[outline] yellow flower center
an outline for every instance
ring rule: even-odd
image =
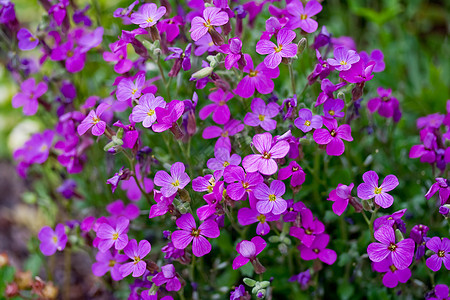
[[[343,60],[341,60],[340,63],[342,65],[347,65],[347,62]]]
[[[247,182],[242,182],[242,185],[244,189],[248,189],[249,187],[249,183]]]
[[[311,121],[307,120],[304,122],[305,127],[306,126],[310,126],[311,125]]]
[[[204,25],[204,26],[208,28],[209,28],[213,25],[211,25],[211,21],[209,19],[205,21],[207,22],[202,24]]]
[[[389,267],[392,272],[394,272],[398,269],[393,265],[392,265]]]
[[[329,113],[332,117],[335,113],[335,111],[333,110],[329,110]]]
[[[264,121],[265,119],[265,115],[261,115],[261,113],[258,117],[260,121]]]
[[[208,43],[208,46],[213,46],[214,44],[214,42],[212,41]]]
[[[397,247],[398,246],[392,243],[388,246],[388,250],[393,251],[395,251]]]
[[[153,21],[154,20],[150,17],[148,18],[147,18],[146,22],[148,23],[152,23]]]
[[[101,121],[100,120],[98,117],[93,117],[92,120],[94,124],[96,124]]]
[[[271,154],[266,151],[264,151],[263,156],[264,159],[270,159],[271,158]]]
[[[283,47],[283,45],[281,44],[279,45],[277,46],[279,47],[274,47],[275,52],[277,52],[277,53],[281,51],[282,51]]]
[[[132,93],[133,96],[137,91],[137,90],[138,89],[134,88],[131,93]]]
[[[174,187],[178,187],[180,184],[179,180],[174,181],[176,182],[172,182],[172,184]]]
[[[300,17],[301,20],[305,20],[309,17],[305,14],[301,14]]]
[[[227,161],[226,160],[223,164],[224,167],[226,167],[230,165],[231,164]]]
[[[312,250],[317,254],[321,251],[317,248]]]
[[[337,133],[336,132],[335,130],[332,130],[330,133],[331,136],[334,137],[335,137]]]
[[[438,257],[444,257],[445,255],[445,251],[444,250],[440,250],[439,252],[438,250]]]
[[[114,267],[116,263],[116,261],[114,260],[109,260],[109,265],[108,263],[109,267]]]
[[[382,192],[382,188],[381,187],[377,187],[374,189],[374,193],[377,194],[381,194]]]
[[[53,242],[56,243],[57,243],[58,240],[56,236],[53,236],[52,239]]]
[[[221,106],[222,106],[226,104],[226,101],[222,100],[219,102],[220,107]]]
[[[249,76],[252,77],[253,77],[257,76],[258,72],[257,70],[252,70],[249,72]]]
[[[191,236],[196,237],[198,237],[200,234],[201,230],[199,229],[193,228],[191,234]]]
[[[273,202],[274,201],[276,200],[276,196],[274,194],[270,194],[269,197],[269,201]]]
[[[226,131],[222,133],[221,136],[224,137],[228,137],[228,131]]]
[[[257,220],[261,223],[265,223],[266,221],[266,216],[262,214],[261,213],[258,217],[257,215]]]
[[[292,170],[293,172],[298,171],[299,168],[297,167],[293,167]]]
[[[134,263],[135,265],[142,260],[141,259],[141,258],[137,256],[135,256],[134,259]]]
[[[114,233],[112,237],[113,240],[117,240],[119,236],[119,234],[118,233]]]
[[[32,36],[30,38],[29,36],[29,41],[33,42],[34,40],[35,42],[36,38]]]
[[[155,111],[156,110],[150,109],[147,114],[149,115],[147,116],[151,116],[154,115]]]
[[[307,235],[310,235],[314,232],[312,230],[308,229],[306,229],[305,232]]]

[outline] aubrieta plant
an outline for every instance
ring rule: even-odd
[[[34,244],[46,257],[65,251],[63,297],[70,297],[71,252],[88,252],[93,276],[102,277],[97,283],[98,292],[124,299],[306,299],[319,298],[366,299],[367,289],[381,290],[378,299],[388,298],[388,293],[413,298],[418,292],[430,300],[448,297],[450,261],[449,231],[431,227],[428,218],[440,218],[442,228],[448,225],[450,214],[450,188],[448,179],[450,158],[450,100],[445,114],[438,113],[417,119],[420,143],[411,147],[409,157],[430,165],[436,176],[420,197],[435,207],[419,225],[410,221],[413,213],[397,188],[408,185],[400,175],[386,173],[375,164],[376,155],[363,160],[351,151],[372,137],[365,124],[376,119],[381,126],[395,126],[403,115],[396,91],[370,83],[386,68],[382,50],[361,51],[350,37],[334,37],[319,20],[326,1],[225,1],[121,1],[124,7],[115,7],[116,1],[110,1],[114,26],[101,26],[97,4],[80,9],[76,0],[41,1],[44,18],[36,29],[16,17],[14,3],[4,0],[0,2],[1,47],[10,53],[4,61],[19,86],[11,104],[25,115],[42,120],[43,128],[13,153],[19,175],[33,182],[46,180],[45,189],[49,191],[48,225],[41,229]],[[7,296],[40,295],[24,287]],[[37,61],[33,67],[22,65],[26,56]],[[48,272],[55,272],[55,263],[49,263]],[[49,172],[59,174],[46,179]]]

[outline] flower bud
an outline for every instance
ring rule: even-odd
[[[405,239],[404,238],[404,237],[402,233],[399,229],[396,229],[395,232],[395,234],[397,242],[399,242]]]
[[[286,244],[282,243],[281,242],[278,246],[278,248],[281,254],[287,254],[288,250],[288,248]]]
[[[256,283],[256,281],[252,279],[248,278],[244,278],[243,280],[244,284],[245,284],[250,287],[254,287]]]
[[[372,204],[370,200],[362,200],[362,206],[365,211],[372,211]]]
[[[363,206],[356,198],[352,197],[349,199],[349,203],[354,207],[356,212],[359,213],[363,210]]]
[[[279,236],[276,236],[274,235],[269,237],[269,242],[273,243],[277,243],[281,240],[279,240]]]
[[[191,202],[191,199],[188,191],[184,189],[180,189],[182,190],[179,190],[179,194],[180,198],[183,202]]]
[[[214,68],[210,67],[206,67],[202,69],[201,69],[193,74],[192,73],[192,77],[196,79],[200,79],[204,78],[208,76],[213,72]]]
[[[301,55],[303,53],[307,46],[307,39],[303,37],[302,40],[301,38],[297,45],[297,55]]]
[[[121,139],[123,138],[124,130],[123,128],[119,127],[119,128],[116,134],[117,138]]]

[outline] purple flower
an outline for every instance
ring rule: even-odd
[[[353,64],[354,64],[360,60],[360,58],[357,52],[353,50],[350,50],[344,47],[339,47],[334,50],[334,58],[330,58],[326,61],[338,71],[345,71],[350,69],[352,65]]]
[[[389,175],[385,177],[381,186],[378,186],[379,177],[376,172],[372,171],[368,171],[363,174],[364,183],[360,184],[357,189],[357,194],[359,198],[366,200],[370,199],[375,198],[374,202],[384,208],[388,208],[393,204],[394,200],[393,196],[386,193],[397,187],[399,183],[397,177],[394,175]]]
[[[262,214],[272,213],[275,215],[279,215],[286,211],[287,207],[287,204],[285,200],[281,198],[285,192],[285,185],[282,181],[278,180],[273,180],[270,185],[270,189],[264,182],[260,184],[255,187],[254,192],[255,197],[259,200],[256,205],[257,211]]]
[[[229,70],[239,61],[243,59],[242,46],[242,42],[238,37],[234,37],[229,40],[229,44],[225,44],[220,46],[220,52],[227,54],[224,65],[227,70]]]
[[[258,171],[264,175],[271,175],[275,173],[278,168],[277,164],[274,159],[280,158],[284,158],[289,151],[289,143],[285,141],[280,141],[273,143],[272,135],[269,133],[264,133],[262,134],[258,134],[253,137],[253,144],[257,150],[261,154],[253,154],[246,156],[243,160],[242,164],[246,171],[247,172],[254,172]]]
[[[284,180],[292,176],[290,183],[292,187],[300,186],[304,183],[305,179],[305,173],[299,164],[295,161],[291,161],[288,166],[279,170],[278,177],[279,180]]]
[[[435,272],[439,271],[443,263],[446,269],[450,271],[450,240],[447,238],[442,238],[434,237],[426,242],[426,247],[436,253],[432,255],[426,260],[426,264],[428,268]]]
[[[415,145],[412,146],[410,151],[409,154],[409,158],[416,158],[420,157],[420,161],[423,163],[428,163],[433,164],[436,160],[436,151],[438,147],[437,144],[437,139],[434,133],[432,132],[426,132],[424,137],[423,140],[423,144]]]
[[[235,90],[236,94],[244,98],[249,98],[255,93],[255,89],[262,94],[268,94],[272,92],[274,88],[274,84],[271,79],[279,77],[279,68],[271,69],[267,68],[264,62],[259,64],[255,69],[251,56],[247,54],[243,54],[246,61],[246,65],[243,69],[243,73],[248,73],[238,84]]]
[[[208,174],[203,177],[198,177],[192,180],[192,187],[194,191],[199,192],[204,192],[206,191],[210,193],[212,192],[214,187],[216,183],[216,181],[213,175]],[[223,148],[218,148],[221,149]]]
[[[450,295],[448,286],[444,284],[438,284],[437,286],[436,284],[434,291],[435,297],[432,297],[426,299],[428,300],[446,300],[448,299]]]
[[[211,250],[211,245],[205,237],[212,238],[217,238],[220,234],[219,228],[217,224],[214,220],[206,220],[197,228],[194,217],[189,213],[183,215],[177,219],[176,224],[181,230],[174,231],[172,234],[172,241],[175,247],[179,249],[185,249],[193,241],[192,250],[193,254],[198,257],[208,254]]]
[[[38,239],[39,239],[41,243],[39,247],[41,251],[44,255],[49,256],[53,255],[57,251],[55,250],[61,251],[65,248],[67,241],[67,236],[65,233],[65,226],[62,224],[57,224],[54,231],[48,226],[44,226],[40,231],[38,235]]]
[[[308,285],[311,280],[311,274],[309,269],[308,269],[305,271],[300,273],[289,278],[289,282],[293,282],[297,281],[301,286],[301,289],[304,290],[308,287]]]
[[[38,98],[42,96],[42,95],[47,92],[48,85],[44,82],[41,82],[36,85],[34,78],[29,78],[21,84],[21,91],[14,96],[12,100],[12,105],[14,108],[23,107],[23,114],[28,116],[33,115],[37,112],[38,108]]]
[[[353,64],[350,69],[349,69],[345,71],[341,71],[339,74],[340,77],[350,83],[358,83],[370,81],[373,77],[375,75],[372,75],[373,69],[375,65],[375,62],[370,62],[366,64],[362,61],[364,60],[359,60],[359,61]]]
[[[175,162],[171,167],[171,176],[165,171],[161,170],[156,173],[154,178],[154,182],[157,186],[161,186],[161,192],[164,197],[170,197],[175,194],[176,194],[179,189],[183,189],[190,181],[190,177],[188,175],[185,171],[185,167],[183,163],[179,162]]]
[[[160,285],[166,284],[166,290],[169,291],[179,291],[181,288],[181,283],[177,276],[177,274],[175,268],[172,264],[168,264],[161,267],[161,271],[152,278],[153,284],[154,282],[156,286],[162,286]]]
[[[328,265],[332,265],[336,261],[337,257],[336,252],[330,249],[326,249],[327,244],[328,245],[330,237],[326,234],[319,234],[314,240],[310,248],[302,244],[298,247],[300,251],[300,255],[303,260],[313,260],[317,258]]]
[[[448,180],[444,178],[436,178],[436,182],[433,184],[425,195],[426,199],[428,200],[437,192],[439,192],[440,205],[444,205],[446,203],[450,196],[450,187],[448,183]]]
[[[105,275],[109,271],[111,274],[111,278],[116,281],[122,280],[123,278],[122,274],[120,270],[122,263],[128,260],[127,255],[120,254],[114,250],[112,255],[110,251],[104,252],[97,252],[96,257],[97,262],[92,265],[92,273],[96,276],[100,277]]]
[[[302,243],[307,247],[312,247],[312,245],[317,236],[317,235],[321,234],[325,231],[325,227],[323,223],[318,220],[318,219],[313,217],[311,210],[305,208],[300,210],[301,222],[302,227],[291,227],[289,234],[294,237],[300,239]]]
[[[151,244],[146,240],[141,240],[138,245],[136,239],[129,241],[128,245],[124,248],[124,252],[126,256],[127,256],[134,261],[123,264],[120,268],[123,277],[127,277],[131,272],[133,277],[139,277],[143,275],[146,269],[146,262],[143,260],[148,254],[151,250]]]
[[[217,209],[221,207],[220,202],[222,201],[224,193],[224,186],[223,181],[219,181],[214,187],[212,192],[203,196],[203,198],[206,202],[207,204],[198,208],[196,212],[197,212],[198,219],[202,221],[207,219],[211,216],[216,213]]]
[[[313,134],[313,138],[316,143],[323,145],[327,144],[326,150],[326,154],[334,156],[339,156],[343,154],[345,147],[343,140],[349,141],[353,141],[351,134],[351,128],[348,124],[344,124],[338,127],[338,122],[334,119],[329,119],[323,118],[323,123],[327,129],[320,128],[315,130]]]
[[[415,243],[419,245],[423,243],[429,229],[429,227],[425,225],[419,224],[420,225],[416,225],[411,229],[410,236],[414,241]]]
[[[324,103],[329,100],[334,98],[333,96],[333,92],[337,91],[337,90],[346,85],[345,81],[336,85],[335,85],[328,79],[326,78],[322,80],[321,84],[321,88],[322,92],[319,95],[316,102],[315,107],[316,107]]]
[[[183,23],[183,18],[178,15],[170,19],[165,19],[158,22],[157,27],[158,30],[161,34],[165,32],[166,34],[166,38],[169,43],[173,42],[176,37],[179,36],[180,31],[179,27],[184,24]]]
[[[373,72],[380,72],[384,71],[385,67],[384,59],[384,55],[382,51],[378,49],[376,49],[371,52],[370,57],[369,56],[365,51],[361,51],[359,54],[361,59],[363,60],[365,64],[367,64],[371,61],[372,61],[376,62],[374,67]]]
[[[124,25],[128,25],[131,24],[130,15],[133,9],[139,2],[139,0],[137,0],[133,2],[126,8],[118,8],[114,11],[113,16],[116,18],[122,18],[122,21]]]
[[[159,19],[166,13],[166,7],[162,6],[158,8],[156,4],[152,3],[145,3],[139,8],[138,12],[133,13],[130,18],[132,23],[138,25],[142,28],[147,28],[152,26],[156,24]]]
[[[256,48],[256,52],[259,54],[264,55],[268,54],[263,61],[268,68],[272,69],[276,68],[281,62],[283,57],[294,57],[297,53],[297,45],[292,43],[296,36],[295,32],[291,30],[282,29],[278,32],[277,39],[277,46],[269,40],[261,40],[257,43]]]
[[[107,184],[111,184],[111,188],[113,193],[114,193],[118,185],[121,180],[128,179],[130,175],[130,173],[128,169],[124,170],[123,167],[118,171],[120,172],[115,173],[113,177],[109,178],[106,182]]]
[[[256,234],[261,235],[267,235],[270,231],[270,225],[266,222],[272,221],[276,221],[280,219],[280,215],[275,215],[271,213],[263,214],[258,212],[254,207],[250,208],[244,207],[239,209],[237,217],[238,221],[241,226],[246,226],[258,222],[256,230]],[[228,193],[228,187],[227,190]]]
[[[305,133],[310,131],[313,129],[317,129],[322,127],[323,125],[323,121],[321,116],[313,116],[312,111],[306,108],[301,108],[298,113],[299,117],[295,119],[294,124],[294,125]]]
[[[236,250],[239,254],[233,261],[232,268],[233,266],[233,271],[243,266],[249,262],[256,260],[256,256],[260,254],[263,251],[267,244],[261,237],[257,236],[251,239],[251,241],[245,240],[242,241],[237,244]]]
[[[122,74],[128,72],[132,68],[133,64],[132,60],[127,59],[127,44],[123,43],[120,43],[120,40],[108,45],[110,46],[111,52],[103,52],[103,59],[107,62],[116,62],[114,69],[115,73]]]
[[[342,184],[338,184],[337,188],[331,191],[327,200],[329,201],[333,201],[332,209],[335,214],[339,216],[344,212],[348,205],[350,198],[352,198],[351,194],[352,188],[353,190],[354,184],[352,183],[348,186]]]
[[[133,201],[138,201],[141,199],[142,193],[134,177],[131,177],[127,180],[122,180],[121,187],[122,190],[127,191],[126,196],[127,194],[128,199],[132,200]],[[146,193],[150,193],[152,191],[153,187],[153,182],[150,178],[144,177],[143,179],[140,170],[140,165],[136,163],[136,177],[139,182],[144,189]]]
[[[339,99],[333,99],[329,98],[324,104],[323,109],[324,113],[324,117],[329,119],[336,118],[340,118],[344,117],[345,113],[341,111],[344,108],[345,104],[343,100]]]
[[[328,62],[325,60],[323,60],[319,50],[316,49],[316,55],[318,62],[315,67],[313,71],[309,76],[308,74],[308,84],[311,85],[316,81],[318,77],[322,80],[324,80],[331,72],[334,68],[335,67],[330,66]]]
[[[210,104],[204,107],[200,110],[199,115],[200,119],[205,120],[211,113],[213,114],[212,118],[215,123],[220,124],[224,124],[228,122],[230,118],[230,111],[227,105],[228,101],[233,98],[233,94],[230,92],[226,92],[221,89],[219,89],[214,92],[210,94],[208,98],[214,103]]]
[[[117,218],[122,217],[122,216],[128,218],[126,219],[132,220],[138,217],[140,212],[139,207],[133,203],[129,203],[129,204],[125,206],[122,200],[117,200],[105,206],[107,210],[113,217]]]
[[[215,145],[215,148],[219,148],[222,147],[226,148],[231,152],[231,144],[230,137],[242,131],[245,126],[240,121],[231,119],[230,121],[225,124],[223,129],[217,126],[210,126],[205,128],[201,136],[205,139],[209,139],[219,137]]]
[[[300,0],[294,0],[289,3],[286,8],[289,14],[295,16],[289,22],[287,26],[292,26],[289,28],[294,29],[300,28],[307,33],[311,33],[317,30],[318,26],[317,21],[313,20],[311,17],[317,14],[322,10],[322,6],[315,0],[309,1],[306,4],[304,8]]]
[[[401,221],[401,219],[407,210],[408,209],[402,209],[402,210],[395,212],[391,215],[388,215],[377,218],[374,222],[374,230],[379,230],[377,229],[384,225],[390,226],[392,227],[397,224],[397,222]]]
[[[253,98],[251,105],[252,112],[247,113],[244,118],[244,123],[249,126],[261,126],[264,130],[269,131],[276,129],[277,122],[271,119],[278,115],[279,111],[279,104],[272,102],[266,105],[263,99],[257,98]]]
[[[397,286],[398,282],[405,283],[408,281],[411,276],[411,271],[409,268],[399,269],[394,265],[391,258],[387,256],[387,258],[379,262],[373,263],[373,269],[378,272],[382,273],[386,272],[383,277],[382,281],[385,286],[389,288],[393,288]]]
[[[19,49],[25,51],[34,49],[39,43],[39,39],[36,38],[29,30],[25,28],[21,28],[17,33],[18,45]]]
[[[433,128],[439,128],[442,124],[445,118],[445,115],[437,113],[433,114],[431,114],[417,119],[417,127],[418,129],[430,127]]]
[[[172,59],[176,59],[174,64],[172,68],[168,74],[169,77],[176,77],[178,74],[181,68],[185,71],[190,70],[191,68],[191,63],[190,59],[191,51],[191,43],[189,43],[186,47],[184,52],[182,49],[175,47],[169,47],[168,50],[172,52],[171,54],[166,57],[165,61]]]
[[[390,97],[392,90],[390,89],[385,89],[380,86],[377,90],[379,97],[370,99],[367,105],[368,108],[371,113],[373,113],[377,110],[379,115],[386,118],[390,118],[394,116],[395,110],[399,110],[399,103],[397,99],[393,97]]]
[[[232,291],[230,293],[230,300],[238,300],[242,299],[241,297],[245,295],[245,289],[244,285],[241,284]]]
[[[99,227],[97,231],[97,236],[99,239],[98,248],[101,252],[105,252],[113,246],[117,250],[124,249],[127,245],[128,241],[127,230],[128,232],[129,219],[125,217],[119,217],[116,222],[114,229],[110,224],[106,223],[102,223]]]
[[[144,73],[140,74],[136,77],[136,81],[134,84],[132,79],[128,78],[124,78],[119,82],[117,87],[116,94],[117,100],[122,101],[127,101],[130,99],[135,100],[133,99],[138,99],[141,95],[145,82],[145,74]]]
[[[230,197],[232,199],[236,201],[241,200],[246,200],[242,198],[248,193],[252,192],[255,187],[259,184],[263,182],[262,176],[257,172],[251,172],[246,174],[241,167],[230,166],[225,169],[224,175],[223,173],[225,183],[226,182],[230,184],[226,188],[227,193]]]
[[[158,132],[162,132],[168,130],[166,129],[171,129],[178,126],[176,122],[182,115],[184,111],[184,102],[177,100],[173,100],[165,107],[167,108],[158,107],[157,106],[155,110],[158,123],[152,126],[153,131]]]
[[[215,158],[210,158],[207,162],[207,167],[210,169],[215,171],[214,173],[214,177],[218,179],[222,177],[224,169],[228,166],[238,166],[241,162],[241,158],[238,154],[234,154],[230,155],[230,151],[226,148],[216,148],[215,151]]]
[[[194,17],[191,23],[191,28],[189,32],[191,32],[191,38],[195,41],[199,40],[202,37],[213,30],[215,30],[213,26],[221,26],[228,23],[229,19],[228,14],[219,8],[215,7],[208,7],[203,10],[203,17],[198,16]]]
[[[151,206],[149,214],[149,218],[153,218],[155,217],[164,215],[168,212],[172,213],[175,209],[172,203],[173,203],[173,199],[175,198],[176,194],[175,194],[170,197],[164,197],[160,191],[154,190],[154,198],[157,203]]]
[[[143,95],[139,99],[139,105],[135,106],[130,117],[133,122],[141,122],[145,128],[150,128],[156,120],[156,116],[155,111],[156,107],[164,108],[166,105],[166,103],[162,97],[160,96],[155,97],[153,94],[148,93]]]
[[[384,225],[379,228],[374,234],[375,239],[381,243],[375,242],[368,245],[367,251],[370,259],[374,262],[379,262],[387,258],[391,258],[394,266],[398,269],[402,270],[406,268],[411,264],[414,254],[415,243],[411,238],[405,239],[397,243],[396,244],[394,230],[392,227]]]
[[[106,122],[100,119],[101,116],[105,111],[106,110],[110,108],[110,105],[106,103],[101,103],[97,108],[95,111],[90,111],[88,115],[86,117],[77,128],[78,135],[82,135],[92,127],[92,134],[95,136],[100,136],[105,132],[106,126]]]
[[[211,36],[209,35],[204,35],[203,37],[198,40],[194,43],[196,47],[195,46],[194,55],[196,56],[200,56],[204,54],[205,52],[212,53],[216,51],[219,51],[220,48],[214,44],[214,43]],[[206,67],[204,66],[202,65],[202,67]]]

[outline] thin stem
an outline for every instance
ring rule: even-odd
[[[296,84],[294,74],[292,63],[292,62],[288,64],[289,74],[291,82],[291,84],[293,95],[297,94],[296,93]]]
[[[64,288],[63,299],[67,300],[70,299],[70,295],[71,295],[70,291],[71,281],[71,251],[70,247],[67,247],[64,252]]]
[[[151,198],[149,194],[145,191],[137,177],[136,164],[135,159],[122,148],[121,151],[126,157],[128,159],[130,166],[131,170],[132,168],[133,173],[132,177],[134,178],[138,187],[141,192],[145,197],[149,204],[152,204]]]

